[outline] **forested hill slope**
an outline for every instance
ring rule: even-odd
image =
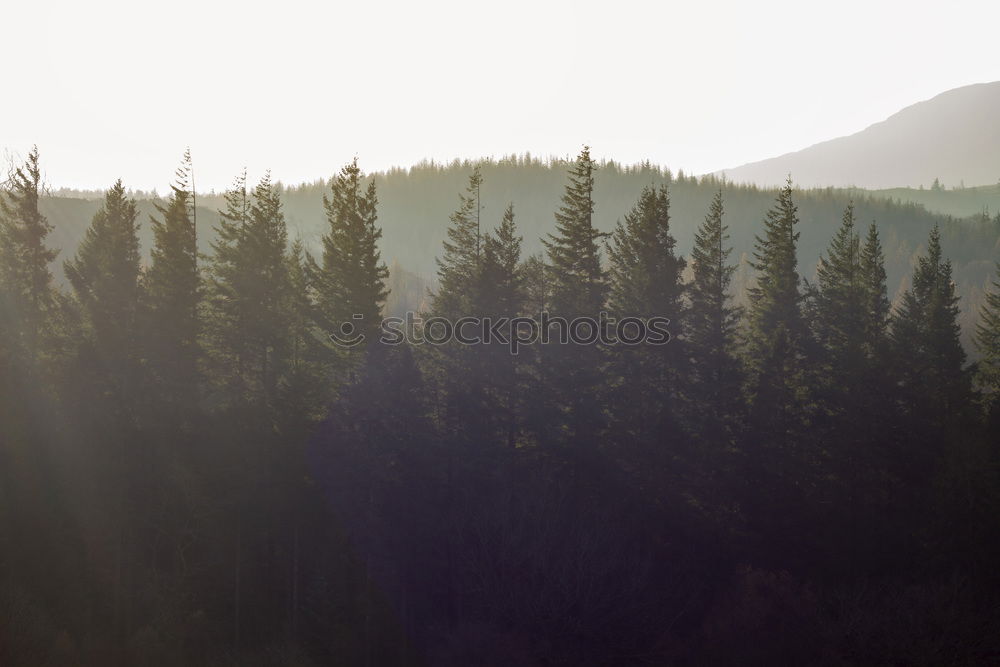
[[[947,186],[996,184],[1000,175],[1000,81],[956,88],[905,108],[885,120],[852,135],[829,140],[792,153],[723,170],[733,181],[770,185],[779,184],[791,172],[801,184],[812,186],[855,186],[877,188],[930,186],[936,179]]]
[[[904,289],[913,263],[934,223],[941,224],[945,254],[952,260],[962,301],[963,325],[968,332],[1000,249],[1000,223],[978,216],[961,220],[927,211],[923,207],[860,190],[816,189],[795,192],[800,218],[799,271],[807,280],[813,277],[815,264],[838,226],[845,206],[853,200],[861,223],[877,222],[883,238],[891,297]],[[449,217],[466,185],[473,164],[456,162],[447,165],[429,164],[374,175],[378,188],[383,258],[396,269],[390,308],[417,307],[424,285],[432,283]],[[625,167],[607,162],[595,173],[596,225],[607,232],[634,203],[643,186],[669,181],[672,199],[672,228],[682,254],[690,253],[695,230],[702,221],[714,193],[721,187],[725,198],[725,216],[736,258],[745,260],[737,276],[737,289],[743,291],[752,273],[746,264],[766,211],[773,205],[776,190],[723,184],[711,177],[697,179],[647,166]],[[518,158],[483,162],[482,217],[486,230],[497,224],[507,203],[512,201],[527,254],[542,251],[541,237],[554,230],[553,212],[557,209],[566,179],[567,166],[563,161]],[[291,238],[302,238],[310,252],[318,253],[326,226],[322,201],[325,183],[285,188],[283,197]],[[61,196],[47,198],[43,207],[56,229],[50,240],[53,246],[61,249],[60,262],[71,254],[99,203],[90,198]],[[215,209],[222,206],[221,194],[199,195],[198,223],[202,250],[209,253],[213,227],[218,219]],[[152,200],[140,198],[143,252],[148,252],[151,239],[147,216],[155,211]]]

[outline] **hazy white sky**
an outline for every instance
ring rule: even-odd
[[[253,178],[266,168],[287,184],[329,176],[356,153],[367,171],[433,158],[440,160],[528,151],[539,156],[575,154],[582,143],[592,144],[595,155],[630,162],[646,159],[697,174],[765,158],[861,129],[907,105],[961,85],[1000,79],[1000,2],[910,2],[704,1],[673,2],[498,0],[488,4],[462,1],[249,2],[102,0],[7,4],[0,13],[0,48],[4,53],[3,96],[0,100],[0,148],[22,155],[37,142],[51,186],[105,188],[120,176],[130,188],[165,188],[186,145],[193,149],[198,189],[224,188],[245,164]]]

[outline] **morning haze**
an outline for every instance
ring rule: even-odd
[[[169,667],[699,667],[703,665],[990,665],[1000,660],[1000,193],[997,164],[998,83],[995,54],[996,3],[719,3],[277,3],[261,7],[188,1],[68,3],[4,7],[2,136],[11,154],[0,187],[0,666]]]
[[[309,3],[296,0],[272,5],[184,0],[168,6],[102,0],[87,4],[59,0],[4,8],[4,49],[32,65],[6,68],[6,90],[32,91],[32,102],[3,105],[0,146],[23,156],[34,143],[45,149],[48,180],[64,187],[103,189],[121,175],[129,188],[165,190],[176,155],[189,145],[198,161],[198,189],[222,191],[245,165],[253,175],[268,169],[284,183],[310,182],[329,175],[357,153],[368,171],[410,166],[426,159],[476,158],[529,152],[542,157],[573,157],[583,141],[595,146],[595,156],[631,163],[646,160],[689,173],[707,173],[779,155],[860,130],[913,103],[962,85],[996,80],[995,28],[1000,12],[994,3],[964,1],[942,7],[910,2],[848,2],[826,6],[793,2],[654,3],[650,2],[504,2],[472,9],[464,2]]]

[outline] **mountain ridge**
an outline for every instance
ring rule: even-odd
[[[771,186],[779,184],[790,175],[796,184],[803,187],[857,187],[875,189],[930,186],[937,180],[942,185],[954,187],[996,184],[1000,178],[1000,124],[996,120],[1000,115],[1000,80],[955,88],[908,106],[856,133],[823,141],[794,152],[713,172],[734,182]]]

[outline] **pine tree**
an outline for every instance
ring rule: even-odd
[[[251,200],[244,169],[224,195],[225,209],[219,211],[219,221],[216,227],[216,237],[212,244],[212,255],[207,274],[206,297],[205,339],[213,382],[224,390],[222,400],[226,404],[247,395],[251,353],[249,340],[246,335],[250,306],[247,302],[248,290],[248,246]]]
[[[151,217],[154,240],[151,256],[151,263],[144,280],[148,311],[145,332],[149,364],[158,389],[159,399],[182,413],[193,406],[197,398],[200,320],[198,313],[201,294],[201,282],[198,266],[196,232],[190,206],[191,193],[177,183],[171,185],[171,195],[165,204],[156,204],[161,219]]]
[[[801,511],[808,508],[801,493],[815,484],[809,473],[814,469],[815,443],[804,437],[811,404],[808,400],[806,369],[807,332],[802,315],[796,254],[798,216],[790,181],[780,190],[775,205],[766,215],[764,236],[756,238],[753,267],[757,271],[756,284],[749,292],[749,327],[746,344],[749,404],[748,427],[741,449],[746,495],[742,500],[752,521],[760,523],[769,540],[784,541],[816,519]],[[792,543],[782,542],[789,549],[796,548]]]
[[[911,284],[894,313],[890,331],[890,348],[901,424],[907,436],[891,460],[892,475],[901,481],[903,498],[911,515],[904,524],[916,545],[923,541],[930,527],[958,551],[974,537],[969,534],[966,516],[979,512],[983,497],[983,471],[989,467],[990,455],[981,448],[975,435],[975,397],[970,370],[964,367],[966,356],[960,340],[959,301],[953,280],[951,263],[943,257],[940,232],[936,225],[930,232],[925,253],[917,259]]]
[[[725,245],[729,237],[723,221],[723,199],[721,189],[714,197],[704,222],[696,233],[692,254],[693,278],[689,288],[690,308],[685,331],[692,364],[694,403],[692,413],[700,427],[695,430],[708,439],[723,436],[725,430],[732,430],[742,411],[741,384],[742,380],[738,361],[735,355],[738,325],[742,314],[739,308],[731,305],[730,285],[737,266],[727,263],[733,248]]]
[[[363,351],[379,336],[382,308],[388,295],[386,284],[388,269],[381,260],[378,247],[381,231],[377,224],[377,198],[374,180],[365,188],[362,184],[363,176],[356,159],[350,164],[346,165],[332,182],[330,196],[324,195],[324,206],[330,231],[323,238],[322,270],[314,272],[317,297],[317,312],[321,328],[328,332],[339,332],[349,339],[355,336],[364,336],[364,344],[355,349]],[[342,354],[349,351],[342,348],[337,351]]]
[[[757,272],[756,284],[749,292],[750,305],[748,343],[752,416],[761,435],[779,445],[787,436],[786,427],[802,417],[802,401],[805,387],[803,361],[807,345],[805,325],[802,318],[796,252],[799,233],[794,229],[798,222],[797,209],[792,198],[791,179],[778,194],[775,207],[769,211],[764,222],[766,235],[756,237],[753,267]]]
[[[864,312],[864,343],[871,358],[883,352],[890,315],[891,305],[888,298],[883,252],[876,225],[872,223],[869,228],[864,246],[861,252],[861,262],[862,280],[866,295],[866,306]]]
[[[489,366],[488,353],[497,351],[495,346],[485,348],[481,345],[465,345],[454,339],[443,345],[425,346],[422,350],[430,371],[427,378],[438,391],[434,407],[446,438],[450,460],[455,452],[474,445],[481,450],[496,441],[499,430],[494,421],[494,408],[491,404],[486,373]],[[453,325],[464,317],[482,317],[488,314],[489,292],[496,286],[487,284],[487,272],[495,274],[500,270],[499,264],[487,269],[488,244],[481,237],[479,196],[483,180],[478,165],[470,175],[465,192],[459,194],[459,205],[451,215],[441,258],[437,258],[439,287],[431,296],[430,316],[448,321]],[[428,329],[424,335],[440,333],[435,329]],[[490,256],[490,264],[495,264],[500,258]]]
[[[244,241],[246,247],[243,251],[248,272],[240,302],[247,305],[245,334],[252,349],[252,386],[258,389],[260,400],[269,404],[274,398],[280,376],[285,371],[288,340],[288,303],[290,287],[286,260],[287,230],[279,191],[271,182],[269,173],[265,175],[254,189]]]
[[[522,239],[518,234],[514,218],[513,204],[509,204],[497,229],[483,239],[482,264],[475,297],[477,302],[473,310],[493,318],[516,318],[524,313],[526,295],[520,259]],[[522,387],[522,380],[525,364],[523,355],[530,355],[534,350],[519,350],[517,355],[511,354],[511,348],[500,341],[491,341],[488,345],[484,342],[471,352],[476,355],[478,369],[486,390],[486,401],[498,422],[497,427],[508,448],[514,448],[524,412],[523,402],[526,397]],[[510,336],[516,336],[518,331],[509,331]]]
[[[817,284],[813,298],[813,324],[818,342],[823,346],[832,382],[838,389],[847,390],[850,384],[847,379],[857,375],[864,362],[864,349],[868,300],[868,292],[862,267],[860,239],[855,230],[854,208],[852,203],[845,209],[842,224],[830,244],[826,257],[821,258],[817,270]]]
[[[616,226],[609,251],[610,265],[610,309],[617,319],[636,318],[645,321],[654,317],[669,318],[671,341],[665,345],[648,345],[644,340],[638,345],[617,344],[610,351],[615,375],[616,417],[623,429],[633,432],[642,439],[676,439],[678,427],[680,377],[685,376],[683,343],[680,339],[684,317],[684,288],[680,277],[687,263],[675,253],[676,242],[670,231],[670,198],[666,187],[655,188],[648,186],[643,189],[637,202]]]
[[[881,513],[892,467],[888,455],[894,450],[895,416],[891,399],[893,388],[884,345],[888,307],[882,254],[875,225],[870,226],[864,247],[856,230],[852,203],[844,211],[843,221],[817,269],[817,283],[810,291],[809,313],[817,344],[813,360],[820,372],[815,373],[815,396],[821,410],[811,429],[814,439],[824,443],[827,470],[825,495],[843,508],[844,523],[830,525],[832,531],[842,530],[834,550],[837,566],[851,572],[883,559],[878,546],[897,530]],[[863,516],[858,510],[868,508]]]
[[[939,426],[968,407],[971,396],[970,377],[963,367],[966,357],[960,341],[959,310],[950,261],[943,259],[939,230],[936,225],[929,235],[926,254],[920,257],[913,273],[911,288],[905,293],[892,323],[891,336],[895,359],[904,394],[904,407],[912,418],[929,420],[933,424]]]
[[[604,304],[607,292],[606,276],[601,264],[600,248],[598,242],[602,235],[593,224],[594,202],[593,197],[595,164],[590,155],[589,147],[584,146],[571,170],[559,211],[555,213],[556,233],[543,240],[548,256],[548,271],[551,284],[551,310],[554,314],[566,317],[586,316],[596,318]]]
[[[237,399],[248,405],[273,405],[282,375],[287,369],[290,342],[291,298],[290,268],[286,254],[287,232],[279,189],[272,183],[268,174],[248,193],[244,174],[239,176],[225,196],[227,210],[221,211],[208,285],[206,330],[213,364],[231,400]]]
[[[593,224],[594,163],[588,147],[584,147],[571,170],[560,208],[555,214],[556,233],[543,240],[548,256],[546,272],[549,282],[549,313],[554,318],[564,318],[570,326],[576,318],[591,318],[591,326],[597,326],[607,296],[607,283],[598,243],[602,235]],[[553,342],[543,349],[543,362],[546,388],[554,407],[564,415],[564,440],[580,454],[587,454],[594,449],[605,421],[600,398],[604,383],[603,352],[594,344],[561,344]],[[555,331],[541,331],[542,336],[558,336],[558,323],[552,327]]]
[[[512,203],[506,207],[502,220],[494,233],[483,238],[483,267],[480,272],[482,288],[479,298],[486,313],[512,317],[520,315],[523,311],[525,301],[524,284],[521,268],[521,257],[522,237],[517,234],[513,205]]]
[[[39,210],[39,199],[42,193],[42,182],[38,148],[34,147],[23,164],[12,171],[6,189],[0,196],[0,295],[3,305],[3,327],[7,329],[8,344],[21,352],[26,360],[36,361],[43,351],[47,320],[51,317],[56,304],[49,265],[58,254],[45,246],[45,239],[52,230],[52,226]]]
[[[289,423],[282,431],[287,432],[296,426],[301,427],[321,417],[327,393],[322,372],[323,346],[317,337],[313,323],[312,289],[305,251],[301,240],[295,240],[285,258],[288,283],[288,298],[285,308],[287,315],[287,350],[286,369],[279,388],[279,414]]]
[[[986,394],[994,401],[1000,394],[1000,263],[997,263],[997,276],[992,282],[992,291],[987,292],[984,303],[981,309],[979,321],[976,326],[975,343],[981,357],[978,363],[978,379]]]
[[[993,290],[986,293],[986,300],[981,309],[974,340],[981,357],[977,365],[977,379],[982,391],[987,413],[987,428],[994,442],[1000,441],[1000,263],[997,263],[997,278],[992,281]]]
[[[437,259],[439,288],[432,298],[431,310],[434,315],[456,319],[464,315],[472,315],[469,288],[478,283],[481,273],[481,252],[482,248],[480,222],[479,195],[483,179],[478,165],[470,175],[466,191],[459,195],[459,206],[451,215],[446,239],[443,243],[443,256]]]
[[[140,298],[140,258],[137,219],[138,210],[134,200],[128,197],[119,179],[106,194],[102,207],[94,216],[74,259],[65,262],[64,272],[74,291],[83,313],[85,338],[95,353],[96,361],[103,370],[103,379],[119,401],[129,398],[129,387],[134,385],[137,368],[138,317]]]

